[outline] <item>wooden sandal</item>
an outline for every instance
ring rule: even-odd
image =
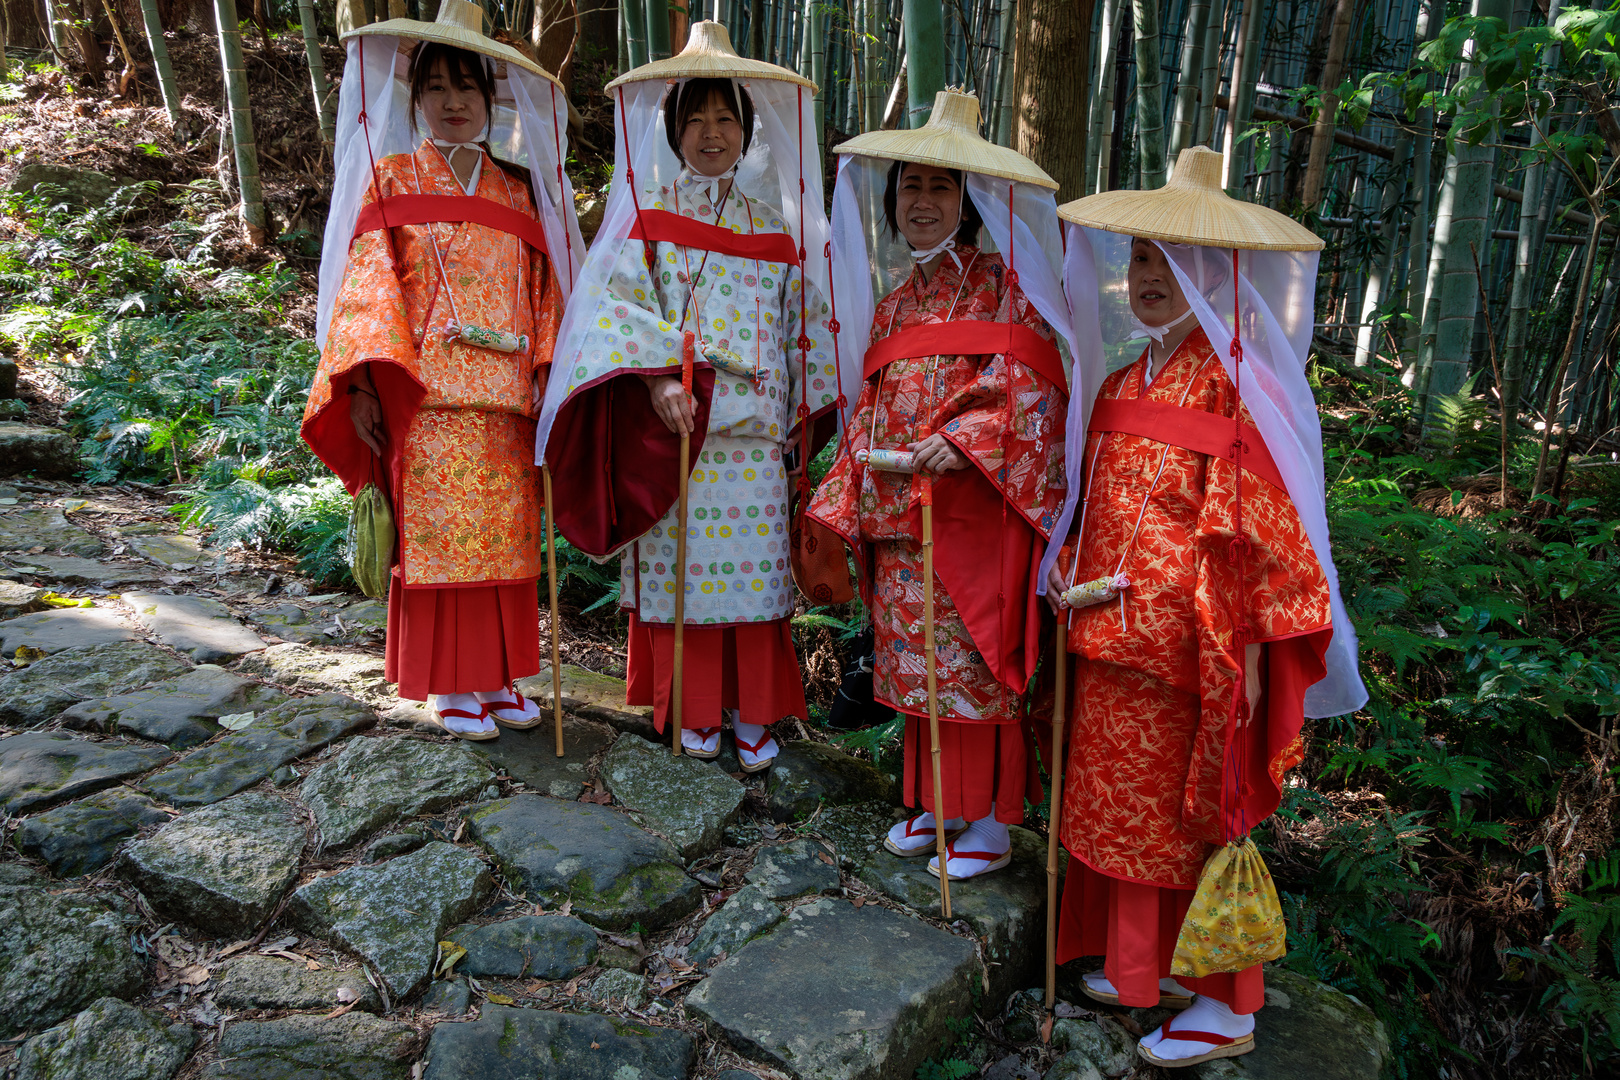
[[[1179,1031],[1170,1030],[1171,1020],[1166,1020],[1160,1030],[1162,1038],[1212,1044],[1212,1049],[1204,1054],[1176,1059],[1161,1058],[1139,1043],[1138,1052],[1143,1059],[1162,1068],[1177,1068],[1186,1067],[1213,1060],[1240,1056],[1250,1053],[1256,1048],[1253,1032],[1237,1038],[1224,1036],[1214,1033],[1187,1030]]]
[[[499,729],[488,732],[459,732],[449,728],[444,721],[444,716],[468,719],[484,719],[487,715],[487,709],[476,714],[458,709],[441,710],[434,708],[431,712],[433,722],[448,734],[463,740],[476,742],[489,741],[499,738]]]

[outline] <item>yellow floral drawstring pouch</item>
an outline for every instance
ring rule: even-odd
[[[1201,977],[1217,973],[1240,971],[1260,963],[1281,958],[1286,953],[1286,925],[1272,877],[1252,839],[1234,840],[1215,850],[1207,860],[1178,937],[1171,968],[1172,976]]]

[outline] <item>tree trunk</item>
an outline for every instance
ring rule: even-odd
[[[1589,231],[1581,276],[1574,295],[1574,310],[1563,353],[1550,381],[1543,434],[1531,491],[1532,500],[1544,490],[1545,471],[1551,441],[1558,420],[1563,414],[1562,404],[1564,376],[1576,348],[1584,319],[1603,221],[1602,204],[1594,202],[1592,220]],[[1567,430],[1563,441],[1568,445]]]
[[[1251,125],[1254,96],[1254,72],[1258,67],[1263,21],[1261,13],[1265,0],[1244,0],[1242,20],[1232,66],[1232,90],[1229,96],[1232,106],[1227,118],[1224,152],[1226,174],[1223,184],[1230,196],[1243,198],[1245,183],[1247,147],[1237,141]]]
[[[240,214],[250,243],[262,246],[268,239],[247,81],[243,62],[242,45],[235,0],[214,0],[223,74],[234,147],[240,199]]]
[[[806,24],[805,32],[810,54],[810,79],[823,90],[814,98],[814,111],[817,143],[824,161],[826,157],[826,54],[825,17],[818,9],[817,0],[804,0]]]
[[[1190,5],[1176,91],[1175,107],[1167,152],[1168,170],[1173,173],[1174,165],[1181,151],[1192,145],[1196,132],[1201,70],[1205,35],[1210,18],[1211,0],[1192,0]]]
[[[645,22],[648,61],[667,59],[671,54],[669,12],[666,0],[645,0]]]
[[[299,0],[299,14],[306,54],[306,60],[312,88],[313,97],[323,139],[329,153],[335,144],[335,115],[326,79],[319,41],[319,23],[313,0]],[[143,5],[155,6],[155,0],[143,0]]]
[[[1132,0],[1137,74],[1136,116],[1138,161],[1140,172],[1140,188],[1144,190],[1156,189],[1163,186],[1166,176],[1165,134],[1163,121],[1162,86],[1159,28],[1159,0]]]
[[[1354,7],[1354,0],[1337,0],[1328,51],[1320,82],[1320,106],[1311,139],[1309,161],[1305,177],[1301,205],[1306,212],[1316,212],[1320,207],[1328,159],[1331,154],[1339,100],[1336,92],[1340,81]]]
[[[536,0],[529,39],[541,66],[555,75],[566,90],[572,90],[577,42],[581,40],[581,17],[575,0]]]
[[[149,47],[153,57],[156,79],[172,128],[177,128],[180,121],[180,97],[177,90],[157,6],[157,0],[141,0],[142,14]]]
[[[1545,232],[1545,221],[1538,226],[1537,217],[1541,214],[1547,169],[1538,151],[1545,138],[1543,124],[1550,127],[1554,115],[1550,112],[1542,124],[1531,125],[1529,143],[1532,161],[1525,173],[1519,219],[1519,233],[1515,248],[1515,265],[1504,349],[1503,384],[1500,390],[1502,410],[1512,420],[1516,420],[1524,365],[1535,267],[1539,264],[1541,248],[1540,238]],[[1558,45],[1549,45],[1543,55],[1541,86],[1545,85],[1558,64]],[[1559,14],[1562,0],[1548,0],[1547,23],[1553,25]]]
[[[94,16],[88,0],[80,0],[80,10],[74,11],[69,0],[59,0],[72,16],[69,32],[79,53],[85,70],[98,85],[105,76],[106,69],[104,55],[93,29]]]
[[[1478,287],[1469,248],[1482,249],[1487,241],[1487,220],[1493,206],[1495,151],[1490,145],[1470,146],[1458,139],[1449,156],[1435,238],[1425,315],[1425,333],[1414,384],[1423,406],[1419,414],[1427,418],[1431,397],[1455,393],[1468,378],[1475,319],[1478,311]],[[1509,13],[1507,0],[1474,0],[1475,16],[1505,19]]]
[[[930,116],[936,93],[945,87],[945,55],[942,6],[940,0],[904,0],[903,13],[904,55],[908,116],[907,128],[920,128]]]
[[[1086,155],[1086,82],[1074,73],[1088,71],[1090,36],[1094,0],[1023,0],[1020,6],[1029,15],[1016,30],[1015,62],[1018,129],[1016,147],[1059,182],[1059,201],[1082,196]]]
[[[752,0],[750,9],[749,30],[749,48],[748,57],[761,60],[764,47],[765,9],[765,0]]]
[[[1017,8],[1017,0],[999,0],[999,47],[997,85],[995,104],[997,112],[994,128],[994,141],[999,145],[1010,147],[1014,141],[1014,76],[1013,47]]]
[[[60,6],[65,0],[44,0],[46,14],[47,38],[51,49],[60,60],[65,52],[65,46],[63,30],[60,12]]]

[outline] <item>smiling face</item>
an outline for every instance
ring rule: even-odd
[[[1133,241],[1128,274],[1129,299],[1132,312],[1143,324],[1152,327],[1162,326],[1184,314],[1189,307],[1163,251],[1151,241],[1138,239]]]
[[[744,150],[744,132],[741,120],[718,91],[711,91],[703,103],[693,110],[683,126],[680,140],[681,154],[685,162],[695,173],[706,176],[719,176],[736,164]]]
[[[949,170],[932,166],[907,163],[901,170],[896,191],[895,223],[902,235],[915,251],[935,247],[956,231],[961,220],[962,194],[961,185]]]
[[[484,129],[488,118],[488,110],[484,94],[475,79],[465,70],[453,73],[446,58],[437,58],[421,86],[418,102],[433,138],[450,142],[469,142],[475,140]]]

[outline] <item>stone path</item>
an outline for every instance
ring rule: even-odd
[[[893,780],[825,743],[789,742],[772,773],[744,777],[730,745],[718,763],[673,757],[643,712],[625,709],[623,682],[571,666],[563,671],[566,757],[555,757],[550,725],[476,745],[447,738],[384,680],[380,645],[387,609],[375,600],[318,591],[283,568],[199,547],[143,488],[90,488],[49,480],[60,434],[0,423],[0,444],[26,447],[35,475],[0,482],[0,926],[0,1076],[127,1078],[454,1080],[504,1076],[591,1080],[910,1080],[922,1065],[967,1053],[986,1076],[1069,1080],[1139,1075],[1130,1028],[1157,1021],[1151,1013],[1070,1008],[1043,1045],[1028,988],[1040,983],[1046,889],[1042,838],[1015,828],[1015,862],[1006,872],[953,887],[954,919],[946,925],[923,861],[889,857],[877,841],[899,814]],[[1278,971],[1261,1023],[1262,1049],[1242,1062],[1190,1071],[1192,1076],[1375,1078],[1390,1049],[1368,1011],[1330,990]],[[545,672],[521,685],[549,706],[552,682]],[[86,606],[51,606],[52,592]]]

